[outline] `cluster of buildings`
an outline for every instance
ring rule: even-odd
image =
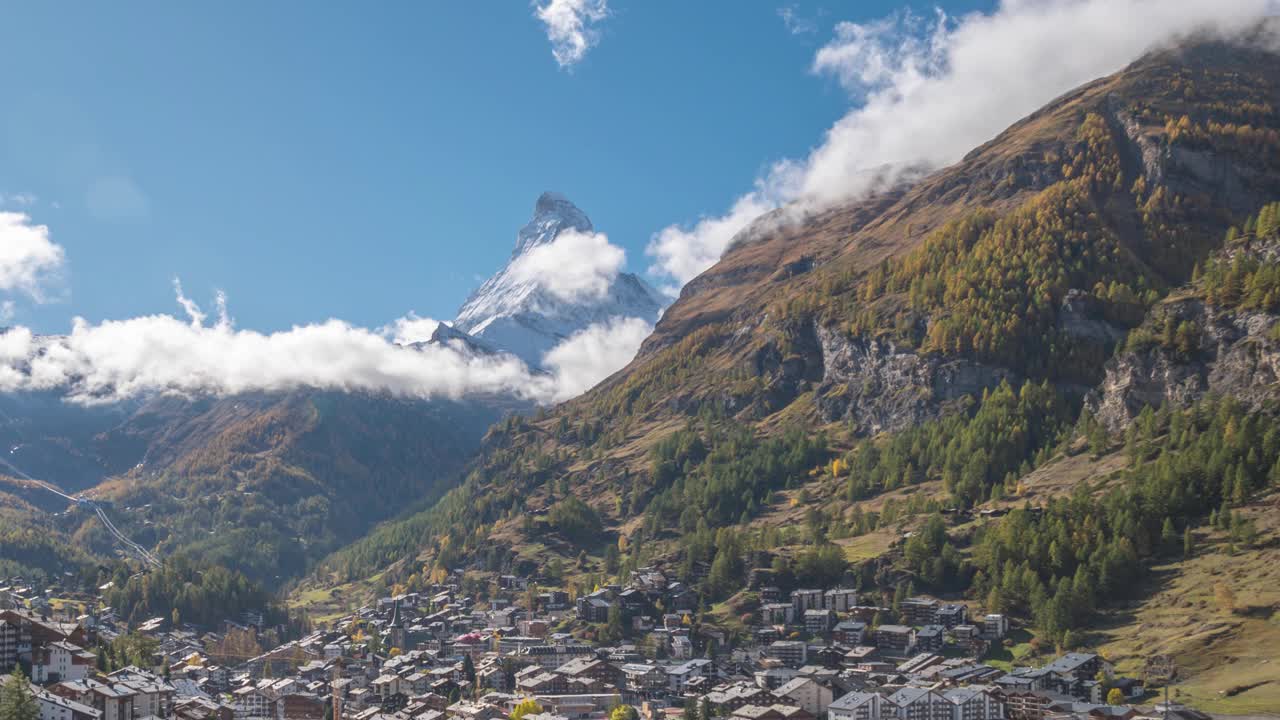
[[[576,599],[561,591],[531,589],[528,579],[502,575],[483,602],[466,595],[457,576],[425,591],[383,598],[307,636],[241,658],[228,651],[228,636],[260,631],[261,616],[242,617],[214,631],[172,626],[163,618],[152,619],[133,629],[154,639],[155,655],[145,666],[106,671],[87,648],[108,642],[124,630],[108,610],[58,619],[27,609],[0,610],[0,672],[18,664],[29,670],[45,720],[502,720],[530,698],[542,709],[531,720],[601,719],[621,703],[634,706],[645,720],[674,720],[691,715],[745,720],[1129,720],[1164,716],[1164,709],[1104,703],[1113,687],[1135,700],[1143,694],[1141,683],[1116,677],[1103,657],[1071,652],[1040,667],[1000,669],[981,660],[1010,630],[1002,615],[970,616],[966,605],[921,598],[902,600],[896,610],[861,603],[858,592],[848,588],[782,590],[765,585],[747,628],[748,641],[732,643],[724,629],[694,622],[697,595],[654,568],[633,573],[626,585],[610,585]],[[622,624],[622,637],[588,643],[605,627]],[[1170,708],[1177,720],[1203,720],[1194,710]]]
[[[134,720],[147,717],[170,717],[175,689],[155,673],[138,668],[127,668],[108,674],[99,673],[96,654],[86,649],[93,637],[92,630],[80,622],[54,619],[22,610],[0,609],[0,673],[7,675],[20,666],[34,685],[33,692],[40,706],[42,720]]]

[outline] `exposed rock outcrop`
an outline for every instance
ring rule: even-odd
[[[1140,171],[1148,187],[1164,186],[1169,191],[1192,197],[1213,197],[1217,204],[1230,208],[1234,213],[1243,214],[1251,211],[1270,198],[1258,189],[1266,186],[1267,178],[1257,170],[1249,168],[1228,156],[1179,144],[1173,144],[1146,129],[1130,114],[1121,109],[1121,101],[1114,96],[1109,96],[1107,104],[1110,113],[1109,122],[1127,142],[1123,148],[1131,170]]]
[[[995,387],[1003,380],[1018,382],[1016,375],[1008,369],[990,366],[965,359],[921,354],[900,349],[891,340],[852,338],[835,329],[818,327],[816,331],[823,357],[823,377],[815,392],[816,405],[825,421],[846,420],[860,432],[869,434],[900,429],[940,415],[952,404],[966,396],[981,394],[984,389]]]
[[[1119,431],[1146,406],[1158,407],[1164,403],[1184,408],[1209,393],[1228,395],[1253,406],[1280,398],[1280,341],[1275,340],[1273,330],[1280,318],[1268,313],[1239,310],[1229,311],[1218,309],[1198,299],[1183,299],[1157,308],[1147,327],[1162,325],[1168,316],[1178,323],[1191,322],[1200,332],[1187,353],[1155,342],[1125,351],[1107,363],[1105,381],[1085,399],[1087,406],[1110,430]]]

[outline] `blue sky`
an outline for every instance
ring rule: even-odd
[[[411,311],[448,319],[478,279],[499,268],[541,190],[566,192],[627,255],[630,270],[646,269],[645,245],[662,227],[721,212],[775,159],[803,156],[850,106],[849,95],[834,79],[809,72],[817,49],[830,40],[836,21],[877,19],[903,7],[899,2],[786,3],[812,31],[792,34],[777,12],[784,3],[612,0],[596,47],[570,69],[560,68],[532,4],[514,0],[481,2],[304,3],[300,2],[106,3],[35,2],[8,6],[0,37],[8,111],[0,122],[0,197],[29,192],[37,201],[20,209],[47,226],[67,257],[57,303],[18,302],[14,320],[41,332],[64,332],[75,314],[94,321],[176,310],[170,280],[180,276],[189,295],[204,303],[224,289],[238,325],[268,331],[335,317],[373,328]],[[944,3],[952,15],[992,3]],[[918,3],[915,11],[928,16],[933,5]]]

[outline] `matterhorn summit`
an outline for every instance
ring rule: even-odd
[[[651,323],[656,321],[664,302],[656,291],[634,274],[619,272],[612,278],[604,292],[568,299],[549,290],[549,279],[532,278],[519,270],[521,259],[535,249],[552,244],[565,232],[590,234],[595,231],[587,215],[560,193],[546,192],[537,199],[532,219],[518,232],[512,256],[504,267],[480,286],[460,308],[451,328],[485,345],[516,355],[531,367],[540,368],[546,353],[572,335],[593,325],[619,318],[641,318]]]
[[[535,247],[551,243],[562,231],[570,229],[588,233],[594,231],[591,221],[582,211],[562,194],[548,191],[543,193],[537,200],[533,217],[528,224],[519,231],[515,247],[512,254],[513,259]]]

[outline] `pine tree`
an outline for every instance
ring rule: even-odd
[[[699,708],[699,702],[695,699],[688,701],[684,709],[683,716],[683,720],[703,720],[700,715]]]
[[[992,587],[987,596],[985,606],[988,613],[998,613],[1002,612],[1001,596],[997,587]]]
[[[606,635],[613,641],[621,640],[625,634],[625,630],[620,603],[614,602],[608,609],[606,629]]]
[[[1237,467],[1231,490],[1231,496],[1233,504],[1238,505],[1243,505],[1246,501],[1249,495],[1247,475],[1243,465]]]
[[[1161,536],[1161,541],[1164,549],[1171,553],[1177,545],[1178,537],[1172,519],[1166,516],[1163,522]]]
[[[472,658],[470,654],[465,654],[463,661],[463,674],[468,683],[474,685],[476,681],[476,670]]]
[[[1182,544],[1182,550],[1184,558],[1190,558],[1194,551],[1194,538],[1190,526],[1187,526],[1184,530]]]
[[[39,706],[32,692],[27,678],[20,668],[15,666],[12,673],[0,690],[0,720],[39,720],[40,716]]]

